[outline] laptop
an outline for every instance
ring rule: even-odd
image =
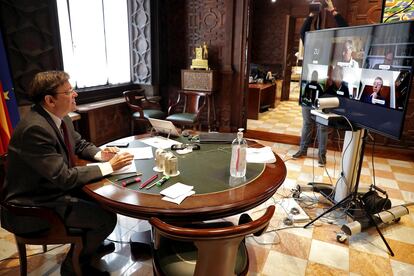
[[[176,128],[172,122],[170,121],[151,118],[148,119],[151,124],[153,129],[154,129],[157,134],[161,135],[163,134],[169,136],[167,137],[174,136],[176,137],[180,135],[179,134]]]
[[[232,143],[235,138],[236,138],[237,134],[235,133],[224,133],[211,132],[207,133],[200,133],[199,136],[200,143]]]

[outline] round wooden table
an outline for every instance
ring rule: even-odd
[[[117,213],[136,218],[147,219],[154,216],[164,220],[173,221],[199,221],[220,218],[238,214],[257,206],[271,198],[284,181],[286,176],[286,168],[284,162],[276,155],[277,162],[270,164],[247,164],[246,179],[236,180],[229,177],[229,163],[231,152],[231,144],[201,144],[201,149],[185,155],[174,154],[178,157],[180,175],[169,180],[161,187],[154,186],[150,189],[139,189],[139,183],[123,187],[113,180],[120,176],[112,176],[95,183],[88,184],[83,189],[87,194],[107,208]],[[177,182],[194,186],[195,194],[185,199],[180,205],[162,200],[159,191],[172,185]],[[152,169],[155,163],[153,159],[135,160],[137,171],[144,173],[141,177],[143,182],[155,173]],[[120,140],[129,142],[129,147],[140,147],[148,146],[136,137],[129,137]],[[181,137],[177,140],[188,142],[186,138]],[[161,172],[158,179],[162,176]]]

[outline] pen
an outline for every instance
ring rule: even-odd
[[[130,179],[122,182],[122,186],[125,187],[130,184],[138,182],[142,181],[140,180],[142,179],[138,177],[136,178]]]
[[[156,174],[154,175],[147,180],[143,183],[141,184],[139,188],[141,189],[145,187],[154,180],[158,177],[158,174]]]
[[[115,182],[118,181],[127,179],[133,177],[137,176],[141,176],[143,174],[140,172],[135,174],[134,174],[118,178],[114,180]]]
[[[146,189],[150,189],[152,187],[156,185],[159,186],[163,185],[170,177],[171,176],[163,176],[161,179],[146,187]]]

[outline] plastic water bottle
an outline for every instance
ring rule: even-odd
[[[230,166],[230,175],[233,177],[244,177],[246,173],[246,153],[247,143],[245,139],[243,137],[243,128],[238,128],[237,138],[233,140],[232,145],[232,152]]]

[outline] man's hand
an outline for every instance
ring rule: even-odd
[[[119,152],[119,148],[117,147],[105,147],[101,152],[101,157],[102,161],[108,161],[112,158]]]
[[[115,171],[120,169],[126,166],[131,164],[134,156],[129,153],[125,152],[124,152],[120,154],[116,154],[113,158],[109,160],[109,162],[111,165],[113,170]]]

